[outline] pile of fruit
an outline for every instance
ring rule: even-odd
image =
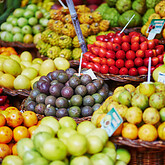
[[[5,48],[6,47],[1,47],[0,50],[1,54],[0,55],[0,86],[5,87],[12,89],[25,89],[29,90],[29,89],[33,88],[33,85],[41,76],[46,75],[50,72],[54,71],[57,69],[61,69],[65,70],[69,68],[70,67],[70,63],[65,59],[60,57],[55,59],[56,60],[48,59],[44,61],[40,58],[33,58],[30,52],[26,51],[22,52],[20,56],[16,54],[18,53],[13,48],[9,47]]]
[[[162,0],[132,0],[134,1],[128,0],[106,0],[107,3],[104,3],[97,8],[96,11],[99,11],[104,19],[108,20],[110,21],[110,25],[111,27],[115,27],[119,26],[120,27],[124,27],[130,18],[135,14],[134,18],[132,20],[127,27],[137,27],[145,24],[152,13],[154,13],[154,6]]]
[[[37,127],[38,121],[38,119],[35,113],[31,111],[27,111],[22,113],[15,107],[12,107],[10,106],[4,110],[1,110],[0,113],[0,158],[2,159],[6,156],[11,154],[16,155],[17,155],[17,151],[16,146],[18,141],[23,138],[30,138],[33,132]]]
[[[89,121],[85,121],[81,123],[77,126],[76,122],[70,117],[65,117],[59,120],[59,123],[54,117],[44,117],[41,121],[39,126],[35,130],[31,138],[24,138],[18,141],[17,148],[18,156],[14,155],[6,156],[2,162],[2,165],[8,164],[11,160],[13,165],[20,164],[18,165],[27,164],[52,165],[57,164],[64,165],[68,164],[73,165],[81,164],[82,165],[117,165],[121,164],[125,165],[130,162],[131,156],[127,149],[121,148],[116,149],[114,144],[110,141],[108,141],[108,136],[105,130],[100,128],[96,128],[94,124]]]
[[[80,57],[82,52],[80,46],[78,38],[76,35],[75,29],[73,24],[72,23],[71,15],[69,13],[69,9],[62,9],[64,8],[57,10],[54,9],[50,10],[50,16],[51,18],[48,23],[48,28],[43,32],[41,36],[41,40],[37,43],[37,47],[39,50],[40,54],[47,56],[50,58],[54,59],[57,57],[63,57],[69,60],[71,59],[78,60]],[[89,8],[84,5],[80,5],[75,7],[77,12],[81,30],[84,37],[85,38],[87,38],[87,42],[91,42],[93,43],[96,39],[96,34],[107,31],[109,28],[109,21],[105,20],[102,20],[102,17],[99,12],[91,12]],[[88,38],[87,37],[91,36],[92,34],[92,37]]]
[[[160,45],[158,44],[159,40],[157,39],[149,40],[148,39],[137,32],[130,32],[129,35],[125,35],[124,33],[116,32],[116,34],[112,33],[110,33],[106,35],[101,35],[96,37],[97,42],[96,40],[93,44],[88,44],[87,46],[89,51],[83,54],[82,67],[85,68],[90,68],[94,71],[99,72],[103,74],[107,74],[108,73],[118,75],[128,75],[132,76],[143,75],[147,75],[148,71],[149,56],[150,58],[151,56],[151,71],[152,73],[155,69],[163,64],[164,50],[164,45]]]
[[[64,116],[77,117],[84,117],[91,116],[95,110],[99,108],[104,100],[108,97],[109,88],[107,84],[100,78],[93,80],[89,75],[85,74],[79,77],[75,75],[76,69],[70,68],[65,71],[61,70],[57,70],[53,72],[50,72],[47,76],[43,76],[35,83],[32,91],[24,104],[26,110],[30,110],[42,115],[51,116],[55,116],[59,118]]]
[[[155,141],[158,137],[165,142],[165,84],[158,82],[152,83],[144,82],[135,88],[132,84],[128,84],[124,86],[117,87],[114,91],[113,95],[108,98],[98,110],[94,112],[91,120],[95,125],[99,127],[101,126],[100,122],[105,115],[109,111],[114,107],[124,120],[123,126],[122,124],[114,135],[121,135],[126,138],[132,139],[133,140],[138,138],[145,141]]]
[[[153,19],[165,19],[165,12],[164,14],[165,6],[165,1],[163,1],[159,2],[155,7],[155,10],[154,11],[147,20],[141,29],[141,33],[146,36],[150,35],[149,34],[148,31],[147,31],[152,20]],[[165,28],[163,28],[162,32],[159,34],[157,34],[157,37],[161,39],[163,37],[165,40]]]
[[[25,43],[33,43],[33,36],[43,31],[45,31],[44,30],[48,23],[48,19],[50,18],[50,14],[45,9],[39,8],[35,5],[34,4],[30,4],[25,8],[19,8],[15,9],[13,13],[7,18],[6,22],[2,23],[0,28],[1,30],[0,35],[0,39],[4,41],[8,41],[10,42],[17,41]]]

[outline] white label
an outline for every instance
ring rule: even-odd
[[[83,74],[87,74],[93,79],[91,80],[97,79],[97,78],[93,71],[91,70],[93,69],[87,69],[89,70],[83,71]]]
[[[158,81],[159,82],[161,82],[165,84],[165,73],[163,73],[159,72]]]

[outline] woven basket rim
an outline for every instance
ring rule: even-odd
[[[111,137],[110,140],[115,143],[119,145],[124,145],[136,148],[145,148],[159,150],[165,150],[165,141],[159,140],[154,141],[152,142],[144,141],[140,139],[134,140],[130,140],[130,139],[119,136],[115,136],[117,137]]]

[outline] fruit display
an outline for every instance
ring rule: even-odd
[[[24,8],[19,8],[15,9],[13,13],[9,15],[5,22],[2,23],[0,29],[1,29],[0,34],[0,39],[4,41],[14,42],[17,41],[28,44],[33,43],[33,36],[43,31],[47,25],[50,15],[45,9],[40,8],[33,4],[31,4]]]
[[[100,12],[103,18],[103,19],[111,21],[110,22],[110,26],[113,27],[124,27],[130,18],[135,14],[134,18],[132,20],[127,27],[129,28],[133,27],[137,27],[145,24],[148,19],[148,18],[154,11],[154,7],[157,6],[155,5],[161,1],[162,0],[132,0],[134,1],[128,0],[106,0],[107,3],[103,3],[95,10]]]
[[[5,109],[0,111],[0,158],[2,159],[8,155],[17,155],[17,148],[16,150],[17,143],[20,139],[24,138],[28,138],[32,136],[32,134],[37,127],[38,121],[38,119],[35,113],[31,111],[27,111],[22,113],[15,107],[10,106]]]
[[[61,70],[57,70],[53,72],[51,72],[46,76],[42,76],[34,85],[32,90],[24,104],[24,109],[33,111],[39,114],[47,116],[54,116],[58,118],[65,116],[76,117],[81,118],[79,117],[84,117],[91,116],[94,110],[96,110],[108,96],[109,92],[109,88],[107,84],[100,78],[93,80],[89,75],[85,74],[79,77],[74,74],[78,72],[74,69],[70,68],[65,71]]]
[[[160,1],[155,7],[154,12],[150,15],[141,29],[141,33],[146,36],[147,36],[149,35],[148,30],[150,24],[153,18],[154,19],[164,19],[165,17],[165,12],[164,14],[165,6],[164,8],[165,3],[164,1]],[[165,39],[165,28],[162,28],[164,29],[160,32],[162,33],[157,34],[156,37],[160,39],[163,38]]]
[[[89,121],[85,121],[81,123],[77,126],[76,122],[72,118],[68,117],[61,118],[58,122],[54,117],[44,117],[41,121],[39,126],[35,130],[30,138],[23,138],[17,142],[17,151],[18,155],[10,155],[5,157],[2,162],[2,165],[7,165],[11,160],[13,165],[20,164],[20,165],[27,164],[52,165],[56,164],[67,165],[100,165],[117,165],[121,164],[125,165],[129,163],[131,158],[129,151],[123,148],[115,148],[115,146],[112,142],[108,140],[108,136],[105,130],[100,128],[96,128],[94,124]]]
[[[158,139],[165,141],[165,89],[165,85],[161,82],[154,82],[149,83],[147,82],[143,82],[135,88],[132,84],[127,84],[124,86],[120,86],[115,89],[113,95],[108,98],[99,109],[95,111],[93,115],[91,120],[97,127],[101,127],[100,121],[101,121],[108,111],[110,111],[114,107],[123,119],[124,123],[117,129],[117,131],[114,136],[118,135],[122,135],[124,137],[129,139],[134,140],[138,138],[144,141],[150,141],[148,142],[154,141]]]
[[[72,23],[71,15],[69,13],[69,9],[65,9],[61,8],[63,9],[56,10],[54,9],[50,10],[50,16],[51,18],[48,23],[48,27],[41,35],[41,40],[37,43],[37,47],[40,53],[41,54],[50,58],[54,59],[57,57],[64,57],[69,60],[74,59],[72,60],[77,60],[80,58],[82,51],[81,52],[79,41]],[[109,28],[109,21],[105,20],[102,20],[102,17],[99,12],[91,12],[89,8],[84,5],[80,5],[75,7],[78,17],[80,23],[80,27],[82,31],[82,33],[87,42],[94,42],[96,39],[96,35],[100,32],[106,32]]]
[[[124,33],[117,32],[114,34],[115,33],[110,33],[106,35],[101,35],[96,37],[96,41],[92,44],[88,44],[87,46],[89,51],[83,54],[82,67],[83,68],[90,68],[94,71],[99,72],[103,74],[107,74],[108,73],[116,75],[127,75],[134,76],[143,75],[147,75],[148,71],[149,56],[150,58],[151,56],[151,72],[152,72],[158,67],[162,65],[163,65],[164,49],[164,45],[160,45],[158,44],[159,40],[158,39],[148,40],[148,39],[137,32],[130,32],[129,35],[124,34]]]
[[[68,69],[70,67],[70,63],[64,58],[59,57],[54,60],[50,59],[44,60],[44,61],[40,58],[33,58],[30,52],[26,51],[23,51],[19,56],[16,51],[12,48],[8,47],[9,48],[1,47],[0,50],[2,52],[0,55],[0,86],[3,87],[19,90],[20,89],[25,89],[29,90],[33,88],[33,84],[37,81],[38,81],[41,76],[46,75],[50,72],[63,69],[64,70]]]

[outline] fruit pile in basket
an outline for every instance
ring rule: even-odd
[[[129,28],[133,27],[137,27],[143,25],[147,22],[149,16],[153,13],[154,13],[154,7],[162,0],[153,0],[155,1],[149,0],[110,0],[106,0],[107,3],[103,3],[95,10],[100,12],[103,18],[110,21],[110,26],[113,27],[124,27],[134,14],[136,15],[134,17],[127,27]]]
[[[54,9],[50,10],[50,16],[51,18],[48,23],[47,29],[43,32],[41,36],[41,40],[37,42],[37,47],[41,55],[47,56],[50,58],[54,59],[57,57],[63,57],[69,60],[74,59],[72,60],[77,60],[80,58],[82,51],[81,51],[79,42],[74,26],[72,22],[71,16],[69,12],[69,9],[62,9],[64,8],[56,10]],[[96,39],[96,35],[100,32],[106,32],[109,28],[109,21],[105,20],[102,20],[102,18],[99,12],[91,12],[89,8],[84,5],[80,5],[75,7],[78,17],[80,23],[80,27],[83,35],[87,42],[93,43]]]
[[[23,51],[19,56],[13,47],[1,47],[0,50],[0,86],[12,89],[17,89],[15,90],[24,89],[30,90],[33,86],[34,82],[38,81],[41,76],[46,75],[50,72],[61,69],[64,70],[69,69],[70,65],[69,61],[64,58],[59,57],[54,60],[50,59],[47,59],[43,61],[41,58],[34,58],[33,60],[33,57],[31,53],[27,51]]]
[[[109,111],[114,107],[124,120],[123,126],[122,124],[114,135],[121,135],[126,138],[132,139],[133,140],[138,138],[145,141],[153,141],[158,138],[165,141],[165,84],[160,82],[156,82],[152,83],[144,82],[135,88],[132,84],[128,84],[124,86],[117,87],[114,91],[113,95],[109,97],[97,111],[95,111],[93,116],[91,120],[95,125],[99,127],[101,126],[100,122],[104,117],[108,111]]]
[[[10,155],[17,155],[17,147],[16,149],[17,143],[18,141],[23,138],[30,138],[33,132],[37,127],[38,121],[38,119],[35,113],[31,111],[27,111],[22,113],[15,107],[10,106],[5,109],[0,111],[0,157],[2,160],[5,156]]]
[[[53,165],[57,164],[62,165],[70,164],[71,165],[75,165],[79,164],[84,165],[119,165],[123,164],[124,165],[128,164],[130,162],[131,156],[127,149],[121,148],[116,148],[112,142],[108,140],[108,136],[105,130],[100,128],[96,128],[94,124],[89,121],[85,121],[81,123],[77,126],[76,122],[72,118],[68,117],[61,118],[58,122],[54,117],[44,117],[41,121],[39,126],[35,130],[30,138],[23,138],[17,142],[17,151],[18,155],[12,155],[6,156],[2,162],[2,165],[7,164],[12,161],[12,163],[21,165],[22,164]]]
[[[46,76],[42,76],[39,81],[34,84],[34,88],[27,99],[24,104],[24,109],[33,111],[39,114],[49,116],[55,116],[59,118],[64,116],[77,117],[84,117],[91,116],[95,110],[99,108],[104,100],[108,97],[109,88],[107,84],[103,80],[99,78],[93,81],[89,75],[85,74],[78,76],[74,75],[77,71],[72,68],[70,68],[66,70],[66,72],[62,70],[58,70],[51,72]]]
[[[137,32],[130,32],[129,35],[123,34],[125,33],[116,32],[116,34],[112,33],[108,33],[107,35],[101,35],[96,37],[97,42],[96,40],[93,44],[88,44],[87,46],[89,51],[83,54],[82,67],[85,68],[90,68],[94,71],[99,72],[103,74],[107,74],[108,73],[116,75],[127,75],[134,76],[143,75],[147,75],[148,71],[149,56],[150,58],[151,56],[151,72],[156,68],[161,65],[163,64],[164,50],[164,45],[158,45],[159,40],[157,39],[149,40],[148,39]]]
[[[15,9],[13,13],[7,18],[6,22],[2,23],[0,28],[1,30],[0,35],[0,39],[4,41],[14,42],[17,41],[24,43],[29,43],[27,44],[33,43],[33,36],[43,31],[47,25],[50,15],[45,9],[39,8],[35,5],[34,4],[30,4],[25,8],[19,8]]]

